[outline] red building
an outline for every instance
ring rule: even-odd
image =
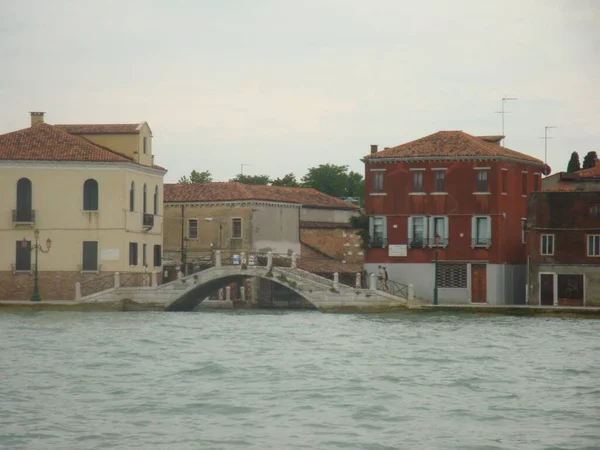
[[[435,257],[439,260],[437,272],[438,300],[442,303],[486,302],[492,304],[516,304],[525,302],[526,249],[523,227],[527,210],[527,197],[530,192],[540,189],[544,163],[536,158],[500,146],[501,136],[476,137],[460,131],[441,131],[426,137],[378,152],[376,146],[372,146],[371,153],[365,157],[365,210],[370,219],[370,240],[365,256],[365,270],[376,273],[379,265],[386,266],[390,280],[414,285],[416,298],[432,301],[435,284]]]
[[[528,200],[527,231],[527,247],[529,258],[529,267],[527,282],[530,288],[528,304],[552,306],[600,306],[600,191],[577,191],[558,187],[556,191],[538,192],[533,193]]]

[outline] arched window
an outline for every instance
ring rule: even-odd
[[[146,214],[147,212],[147,186],[148,185],[144,184],[143,189],[143,213]]]
[[[32,199],[32,184],[30,180],[26,178],[20,178],[17,183],[16,219],[17,222],[33,222]]]
[[[95,179],[89,179],[84,182],[83,189],[83,211],[98,211],[99,207],[99,197],[98,184]]]
[[[132,180],[130,190],[130,200],[129,198],[130,204],[130,211],[133,212],[135,208],[135,184]]]
[[[158,186],[155,186],[154,196],[153,201],[153,211],[154,215],[157,215],[158,213]]]

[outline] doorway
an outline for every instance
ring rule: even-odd
[[[471,264],[471,298],[473,303],[487,303],[487,268],[486,264]]]
[[[554,273],[541,273],[540,276],[540,305],[550,306],[554,306],[555,291],[554,287],[555,285],[554,281],[555,275]]]

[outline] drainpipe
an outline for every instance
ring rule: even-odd
[[[185,271],[186,264],[185,257],[184,243],[185,238],[184,229],[184,221],[185,209],[185,205],[181,205],[181,259],[184,269],[184,273]]]

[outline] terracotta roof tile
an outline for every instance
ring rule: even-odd
[[[428,136],[375,153],[365,156],[364,160],[371,161],[385,158],[398,159],[402,158],[437,157],[453,157],[457,158],[466,157],[502,157],[525,161],[544,165],[543,161],[525,154],[509,149],[468,134],[462,131],[440,131]]]
[[[32,127],[5,134],[0,135],[0,160],[35,160],[58,161],[120,161],[133,162],[130,158],[104,147],[96,145],[85,139],[72,135],[49,124],[42,123]]]
[[[137,123],[135,124],[61,124],[54,126],[71,134],[124,134],[139,133],[143,124]]]
[[[321,208],[359,210],[357,206],[342,200],[332,197],[310,188],[299,188],[259,185],[250,185],[234,182],[215,182],[211,183],[169,184],[164,184],[164,202],[204,202],[250,200],[260,200],[299,204],[303,206]]]
[[[591,168],[583,169],[576,172],[580,177],[581,178],[585,178],[600,177],[600,158],[595,160],[595,166]]]

